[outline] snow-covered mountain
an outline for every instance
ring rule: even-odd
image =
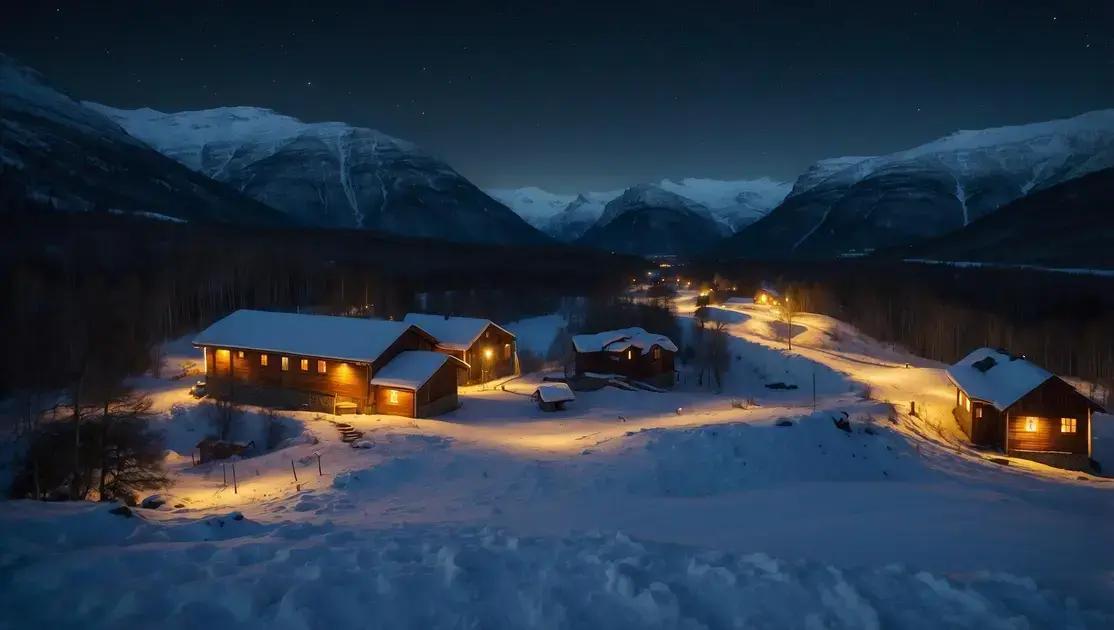
[[[730,233],[728,228],[717,221],[706,206],[652,184],[644,184],[629,188],[617,198],[607,203],[599,219],[577,240],[580,244],[623,253],[638,254],[693,254],[704,250]]]
[[[790,190],[791,184],[766,178],[750,180],[721,180],[698,178],[686,178],[679,180],[666,179],[651,185],[699,204],[706,208],[716,220],[732,231],[736,231],[762,217],[784,199]],[[558,240],[571,241],[581,236],[600,216],[608,203],[623,194],[624,190],[589,192],[572,195],[553,193],[537,187],[526,187],[513,189],[492,189],[487,192],[504,203],[530,223]]]
[[[207,110],[165,113],[150,109],[123,110],[87,102],[87,106],[108,116],[137,138],[193,170],[225,183],[249,196],[285,212],[305,224],[324,227],[367,228],[405,235],[477,242],[519,243],[540,242],[547,239],[504,205],[497,202],[443,162],[428,155],[410,143],[373,130],[336,122],[309,123],[265,109],[254,107],[225,107]]]
[[[0,182],[7,201],[67,211],[100,211],[149,217],[274,225],[290,223],[286,216],[220,183],[200,175],[163,156],[96,111],[91,110],[51,85],[43,75],[0,53]]]
[[[877,248],[911,243],[958,229],[1020,197],[1109,166],[1114,166],[1114,110],[1100,110],[1061,120],[975,131],[961,131],[918,147],[883,156],[842,158],[820,161],[801,176],[784,202],[762,219],[728,240],[724,254],[757,257],[825,257],[865,253]]]

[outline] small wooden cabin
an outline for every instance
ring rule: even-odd
[[[407,389],[391,395],[389,386],[372,383],[395,359],[408,352],[434,352],[438,341],[424,329],[403,322],[248,310],[240,310],[218,321],[200,333],[192,343],[204,352],[207,392],[212,396],[250,404],[322,411],[336,413],[339,405],[350,409],[353,404],[359,412],[409,415],[434,412],[456,406],[455,373],[451,392],[439,386],[419,392]],[[409,405],[394,402],[412,391],[419,396]],[[459,361],[453,361],[448,372],[465,368]]]
[[[677,347],[667,336],[647,332],[641,328],[634,327],[591,334],[576,335],[572,338],[575,354],[575,371],[579,376],[587,373],[602,374],[616,374],[662,387],[671,387],[675,381],[674,361]]]
[[[565,409],[566,404],[575,400],[575,395],[571,389],[566,383],[558,382],[540,384],[532,394],[532,398],[541,410],[551,412]]]
[[[379,413],[419,418],[432,417],[459,407],[457,392],[457,373],[466,367],[458,359],[440,351],[403,351],[385,365],[370,381],[375,390],[375,406]]]
[[[467,368],[458,373],[459,385],[477,384],[518,374],[518,362],[516,336],[488,319],[420,313],[408,313],[403,321],[420,327],[428,332],[438,340],[436,349],[457,358],[466,364]]]
[[[1093,412],[1103,409],[1062,379],[1022,357],[1013,355],[1001,349],[980,348],[947,369],[947,376],[956,387],[955,418],[974,445],[1000,449],[1009,455],[1031,459],[1055,466],[1088,471],[1092,450],[1091,429]]]
[[[782,297],[778,291],[767,285],[764,285],[756,291],[753,301],[755,304],[775,306],[774,305],[780,304]]]

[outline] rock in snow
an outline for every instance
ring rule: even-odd
[[[502,204],[487,195],[445,163],[422,152],[415,145],[380,132],[339,122],[308,123],[267,109],[255,107],[224,107],[206,110],[165,113],[150,109],[123,110],[88,102],[86,106],[105,115],[160,152],[198,172],[225,183],[251,197],[287,213],[301,223],[322,227],[367,228],[403,235],[475,242],[526,243],[546,241],[545,237]]]

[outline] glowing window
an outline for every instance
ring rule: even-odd
[[[245,356],[245,355],[244,351],[238,351],[237,354],[237,358],[243,359]]]
[[[322,374],[326,373],[326,361],[322,360],[317,360],[317,371]]]
[[[285,357],[281,357],[281,370],[284,371],[288,371],[289,369],[289,358],[284,356]]]
[[[268,355],[266,354],[261,354],[260,357],[260,365],[264,367],[268,366]]]
[[[1036,432],[1038,423],[1036,417],[1027,417],[1023,419],[1023,427],[1024,431],[1029,432]]]
[[[303,371],[308,371],[309,369],[309,360],[307,359],[301,359],[300,362],[300,369]]]
[[[975,417],[978,418],[982,418],[983,416],[983,407],[978,405],[975,409]]]
[[[398,391],[396,390],[388,390],[388,402],[391,404],[398,404],[399,400]]]
[[[1076,418],[1061,418],[1061,422],[1060,429],[1061,433],[1076,433],[1077,429],[1077,422]]]
[[[631,350],[628,350],[628,360],[633,360],[634,358],[634,354],[633,349],[629,349]]]
[[[965,409],[969,412],[971,412],[972,408],[971,400],[968,397],[964,396],[964,403]]]
[[[511,346],[509,343],[504,345],[503,352],[503,358],[507,360],[511,359]]]
[[[661,357],[661,348],[655,346],[653,349],[653,359],[658,361]]]

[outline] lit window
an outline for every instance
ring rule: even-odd
[[[511,357],[511,344],[505,344],[504,347],[503,358],[508,361]]]
[[[284,371],[288,371],[289,369],[289,358],[284,356],[282,357],[281,358],[281,370]]]
[[[388,390],[388,402],[391,404],[398,404],[399,400],[398,391],[396,390]]]
[[[982,418],[983,416],[983,407],[980,405],[975,408],[975,417],[978,418]]]
[[[326,373],[326,360],[317,360],[317,371],[322,374]]]
[[[1024,431],[1029,432],[1037,432],[1037,417],[1024,417]]]
[[[972,408],[971,400],[965,396],[964,399],[964,403],[965,409],[969,412],[971,412]]]
[[[260,357],[260,365],[264,367],[268,366],[268,355],[266,354],[261,354]]]
[[[307,359],[301,359],[300,362],[300,369],[303,371],[308,371],[309,369],[309,360]]]
[[[1076,433],[1077,429],[1077,422],[1076,418],[1068,418],[1064,417],[1066,418],[1061,418],[1061,422],[1060,429],[1061,433]]]
[[[633,349],[629,349],[631,350],[628,350],[628,360],[633,360],[634,358],[634,354]]]
[[[237,352],[237,358],[243,359],[245,356],[244,350],[243,352],[242,350]]]
[[[658,361],[661,357],[661,348],[655,346],[653,349],[653,359]]]

